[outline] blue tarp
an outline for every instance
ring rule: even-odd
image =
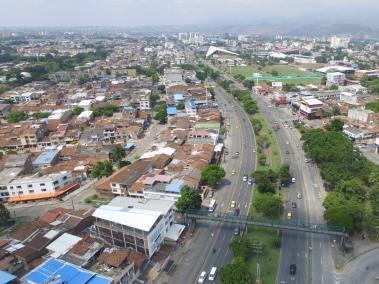
[[[167,107],[167,114],[170,115],[176,115],[177,114],[177,110],[176,107],[169,106],[171,107]]]
[[[6,284],[13,280],[17,278],[17,277],[7,272],[0,270],[0,284]]]
[[[124,147],[125,149],[130,150],[130,149],[134,148],[135,144],[133,143],[127,143]]]

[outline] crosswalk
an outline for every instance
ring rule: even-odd
[[[335,284],[340,284],[341,282],[341,274],[336,272],[334,272],[333,275],[333,279]]]

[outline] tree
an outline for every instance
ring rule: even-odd
[[[178,211],[183,212],[189,209],[200,209],[201,207],[202,200],[201,196],[198,192],[198,191],[187,186],[185,186],[181,189],[181,193],[176,204],[176,209],[177,207]]]
[[[157,90],[159,90],[162,94],[165,90],[165,85],[159,85],[157,86]]]
[[[255,118],[251,120],[252,125],[254,130],[254,133],[257,135],[259,135],[259,133],[261,130],[263,126],[260,120],[259,119],[255,119]]]
[[[290,180],[291,176],[290,169],[289,165],[282,165],[279,170],[279,173],[278,173],[281,185],[282,184],[287,184]]]
[[[75,107],[72,111],[72,115],[78,115],[84,111],[85,110],[81,107]]]
[[[120,145],[116,145],[113,149],[111,153],[111,158],[114,162],[119,161],[123,158],[124,158],[126,153],[125,154],[125,149],[121,146]]]
[[[331,111],[332,115],[340,115],[341,114],[339,106],[335,105],[336,106],[333,106]]]
[[[255,196],[253,204],[256,210],[261,213],[267,216],[278,216],[283,209],[283,202],[280,196],[272,194],[273,193],[261,193],[263,194],[258,194]]]
[[[33,114],[33,117],[37,119],[47,118],[50,114],[50,112],[37,112]]]
[[[93,166],[92,171],[92,177],[99,179],[103,177],[106,177],[111,175],[113,171],[113,166],[111,161],[107,161],[107,160],[105,161],[99,161]]]
[[[26,116],[24,112],[18,111],[11,111],[8,116],[8,122],[11,123],[16,123],[22,121]]]
[[[131,164],[131,162],[127,160],[119,160],[118,165],[119,169],[120,168],[127,166]]]
[[[209,165],[201,171],[201,179],[207,182],[211,187],[215,187],[218,182],[224,177],[225,177],[225,170],[221,167],[217,165]]]
[[[321,85],[325,86],[327,82],[327,79],[324,75],[321,79]]]
[[[255,183],[259,192],[262,193],[275,193],[276,191],[276,181],[277,177],[275,173],[270,169],[268,170],[258,170],[252,174],[253,178],[255,179]]]
[[[10,213],[3,203],[0,203],[0,223],[6,222],[6,221],[10,219]]]
[[[251,90],[254,85],[254,81],[252,80],[244,80],[243,82],[243,86],[248,89]]]
[[[370,102],[365,105],[365,108],[373,111],[376,113],[378,113],[379,111],[379,101],[374,101],[376,102]]]
[[[232,242],[229,243],[229,246],[232,252],[234,257],[242,257],[245,261],[250,255],[252,247],[252,243],[250,239],[246,237],[242,237],[240,236],[238,237],[233,239]]]
[[[275,77],[279,75],[278,71],[274,69],[271,71],[271,75]]]
[[[357,198],[358,199],[364,201],[367,197],[368,193],[361,180],[360,180],[356,178],[352,178],[352,179],[340,181],[336,186],[335,191],[339,192],[343,194],[345,199]]]
[[[151,78],[152,78],[153,83],[158,83],[159,81],[159,75],[156,73],[154,73]]]
[[[340,119],[334,118],[336,119],[332,119],[328,125],[326,127],[327,130],[330,131],[337,131],[341,132],[343,129],[344,123],[345,122]]]
[[[253,277],[251,274],[247,264],[242,257],[236,257],[231,264],[229,264],[225,266],[220,269],[220,278],[222,283],[225,284],[251,284],[253,281]]]
[[[334,84],[330,86],[330,90],[338,90],[339,86],[338,88],[338,85]]]
[[[161,107],[154,117],[154,119],[162,123],[165,123],[167,120],[167,113],[166,106],[162,107]]]
[[[176,106],[176,107],[178,110],[182,110],[186,108],[185,107],[184,103],[180,102],[182,103],[178,103]]]

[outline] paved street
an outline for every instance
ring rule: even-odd
[[[268,99],[260,96],[255,96],[258,102],[260,109],[271,124],[276,121],[281,124],[281,129],[275,132],[276,136],[282,156],[283,163],[290,165],[292,176],[296,178],[296,182],[284,190],[285,192],[285,217],[288,211],[292,212],[292,218],[298,222],[323,223],[323,211],[322,202],[325,195],[322,186],[322,180],[316,167],[309,163],[305,163],[304,154],[301,147],[300,135],[297,130],[284,127],[285,120],[289,122],[294,118],[285,109],[277,108],[269,103]],[[278,276],[278,284],[282,281],[286,283],[333,283],[334,276],[331,252],[331,246],[329,236],[288,231],[284,231],[283,234],[280,264]],[[289,272],[289,267],[292,263],[297,265],[297,272],[295,276],[291,276]],[[297,202],[297,208],[292,208],[291,203]],[[302,199],[297,199],[297,193],[302,193]],[[287,150],[290,154],[285,154]]]
[[[214,85],[217,100],[230,125],[228,129],[226,146],[229,150],[224,167],[226,172],[226,176],[222,184],[215,194],[215,198],[218,204],[216,211],[231,211],[230,204],[232,200],[236,201],[238,208],[239,206],[242,214],[247,214],[251,201],[252,187],[242,180],[243,175],[249,175],[255,170],[255,153],[252,152],[255,147],[255,141],[250,123],[244,112],[238,104],[220,87]],[[182,257],[178,262],[175,270],[171,276],[167,279],[168,283],[195,283],[202,270],[209,272],[212,266],[220,267],[230,262],[232,257],[231,251],[228,248],[228,244],[232,240],[234,226],[229,224],[221,224],[204,221],[199,221],[195,232],[191,241],[190,248]],[[232,159],[231,157],[236,151],[240,152],[239,159]],[[231,174],[232,170],[236,171],[235,175]],[[160,277],[156,283],[162,280]],[[216,252],[212,253],[214,247]]]
[[[362,255],[348,263],[343,272],[338,274],[334,272],[334,283],[339,284],[354,284],[358,283],[363,284],[372,284],[379,283],[379,259],[378,257],[379,249],[374,249]]]

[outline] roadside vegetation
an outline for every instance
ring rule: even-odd
[[[343,225],[350,234],[365,231],[371,236],[377,238],[379,231],[379,167],[366,159],[359,150],[355,147],[351,140],[342,133],[342,128],[337,120],[331,122],[331,124],[326,131],[318,129],[302,129],[302,139],[304,142],[303,146],[307,156],[315,162],[319,167],[324,180],[326,189],[329,193],[325,199],[323,204],[325,208],[324,217],[328,224],[335,225]]]

